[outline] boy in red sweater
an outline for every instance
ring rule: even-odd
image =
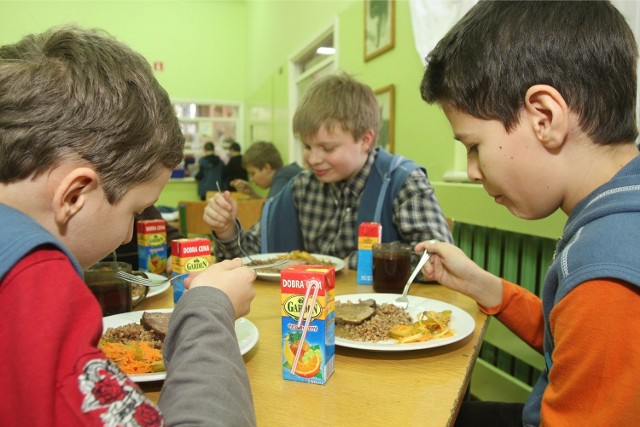
[[[191,278],[190,289],[175,306],[164,347],[167,376],[159,402],[162,415],[135,384],[96,348],[102,333],[101,308],[83,281],[83,271],[132,237],[134,217],[155,203],[172,170],[182,160],[184,141],[167,93],[159,86],[146,59],[103,33],[68,26],[29,36],[15,44],[0,47],[0,261],[0,378],[0,426],[151,425],[190,423],[205,425],[255,425],[255,418],[248,379],[234,332],[234,319],[247,314],[255,292],[251,286],[256,274],[237,259],[219,263]]]
[[[415,247],[433,254],[423,271],[425,276],[474,298],[485,312],[495,316],[526,342],[545,356],[546,366],[525,405],[469,402],[463,403],[455,426],[636,426],[640,417],[640,260],[640,159],[636,145],[637,44],[624,18],[609,2],[479,2],[454,26],[429,55],[420,93],[427,102],[441,105],[456,137],[468,151],[467,173],[471,179],[483,185],[488,194],[519,218],[540,219],[560,208],[568,217],[540,298],[479,268],[459,249],[445,243],[421,243]]]

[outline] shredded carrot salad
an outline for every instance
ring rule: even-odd
[[[127,344],[101,341],[99,347],[106,356],[117,364],[122,371],[127,374],[144,374],[165,371],[161,350],[151,347],[149,343],[144,341],[136,342],[131,342]]]

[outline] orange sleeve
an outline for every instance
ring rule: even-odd
[[[537,351],[542,353],[544,326],[541,301],[539,297],[526,289],[502,279],[503,288],[502,295],[502,303],[496,307],[486,308],[479,305],[480,310],[489,315],[493,315],[515,334]]]
[[[542,426],[585,425],[604,426],[637,426],[640,414],[640,288],[619,281],[605,280],[595,280],[583,283],[561,300],[551,312],[550,325],[555,341],[555,346],[549,384],[543,396],[542,407]]]

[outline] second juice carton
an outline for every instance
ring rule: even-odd
[[[381,242],[382,230],[381,224],[374,222],[364,222],[359,225],[358,242],[357,282],[359,284],[371,285],[373,282],[373,261],[372,248],[374,244]]]
[[[152,273],[161,274],[165,273],[167,258],[167,253],[166,222],[161,219],[156,220],[140,220],[136,222],[139,269],[151,272]]]
[[[281,273],[282,335],[281,343],[283,350],[282,362],[283,378],[287,380],[319,384],[325,384],[334,371],[335,351],[335,269],[331,267],[296,265],[284,269]],[[304,329],[309,311],[311,315],[306,333]],[[317,289],[314,303],[313,296]],[[302,313],[302,322],[299,321]],[[298,361],[296,357],[299,350]],[[307,301],[305,305],[305,294]]]
[[[172,275],[175,276],[186,273],[201,271],[207,268],[211,262],[211,242],[206,238],[186,238],[182,239],[176,239],[171,242],[172,254],[172,266],[173,270]],[[185,291],[184,278],[178,278],[173,280],[174,298],[176,304]]]

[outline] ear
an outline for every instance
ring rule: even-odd
[[[375,132],[371,129],[367,129],[361,138],[363,150],[367,152],[370,151],[374,141]]]
[[[72,170],[65,175],[54,190],[53,201],[53,208],[56,223],[60,226],[64,226],[73,216],[81,210],[86,203],[91,192],[96,190],[99,186],[97,174],[93,169],[85,167],[80,167]]]
[[[534,85],[527,90],[525,97],[525,112],[527,120],[538,139],[543,145],[549,149],[556,149],[562,146],[565,140],[569,127],[569,109],[562,95],[554,88],[548,85]]]

